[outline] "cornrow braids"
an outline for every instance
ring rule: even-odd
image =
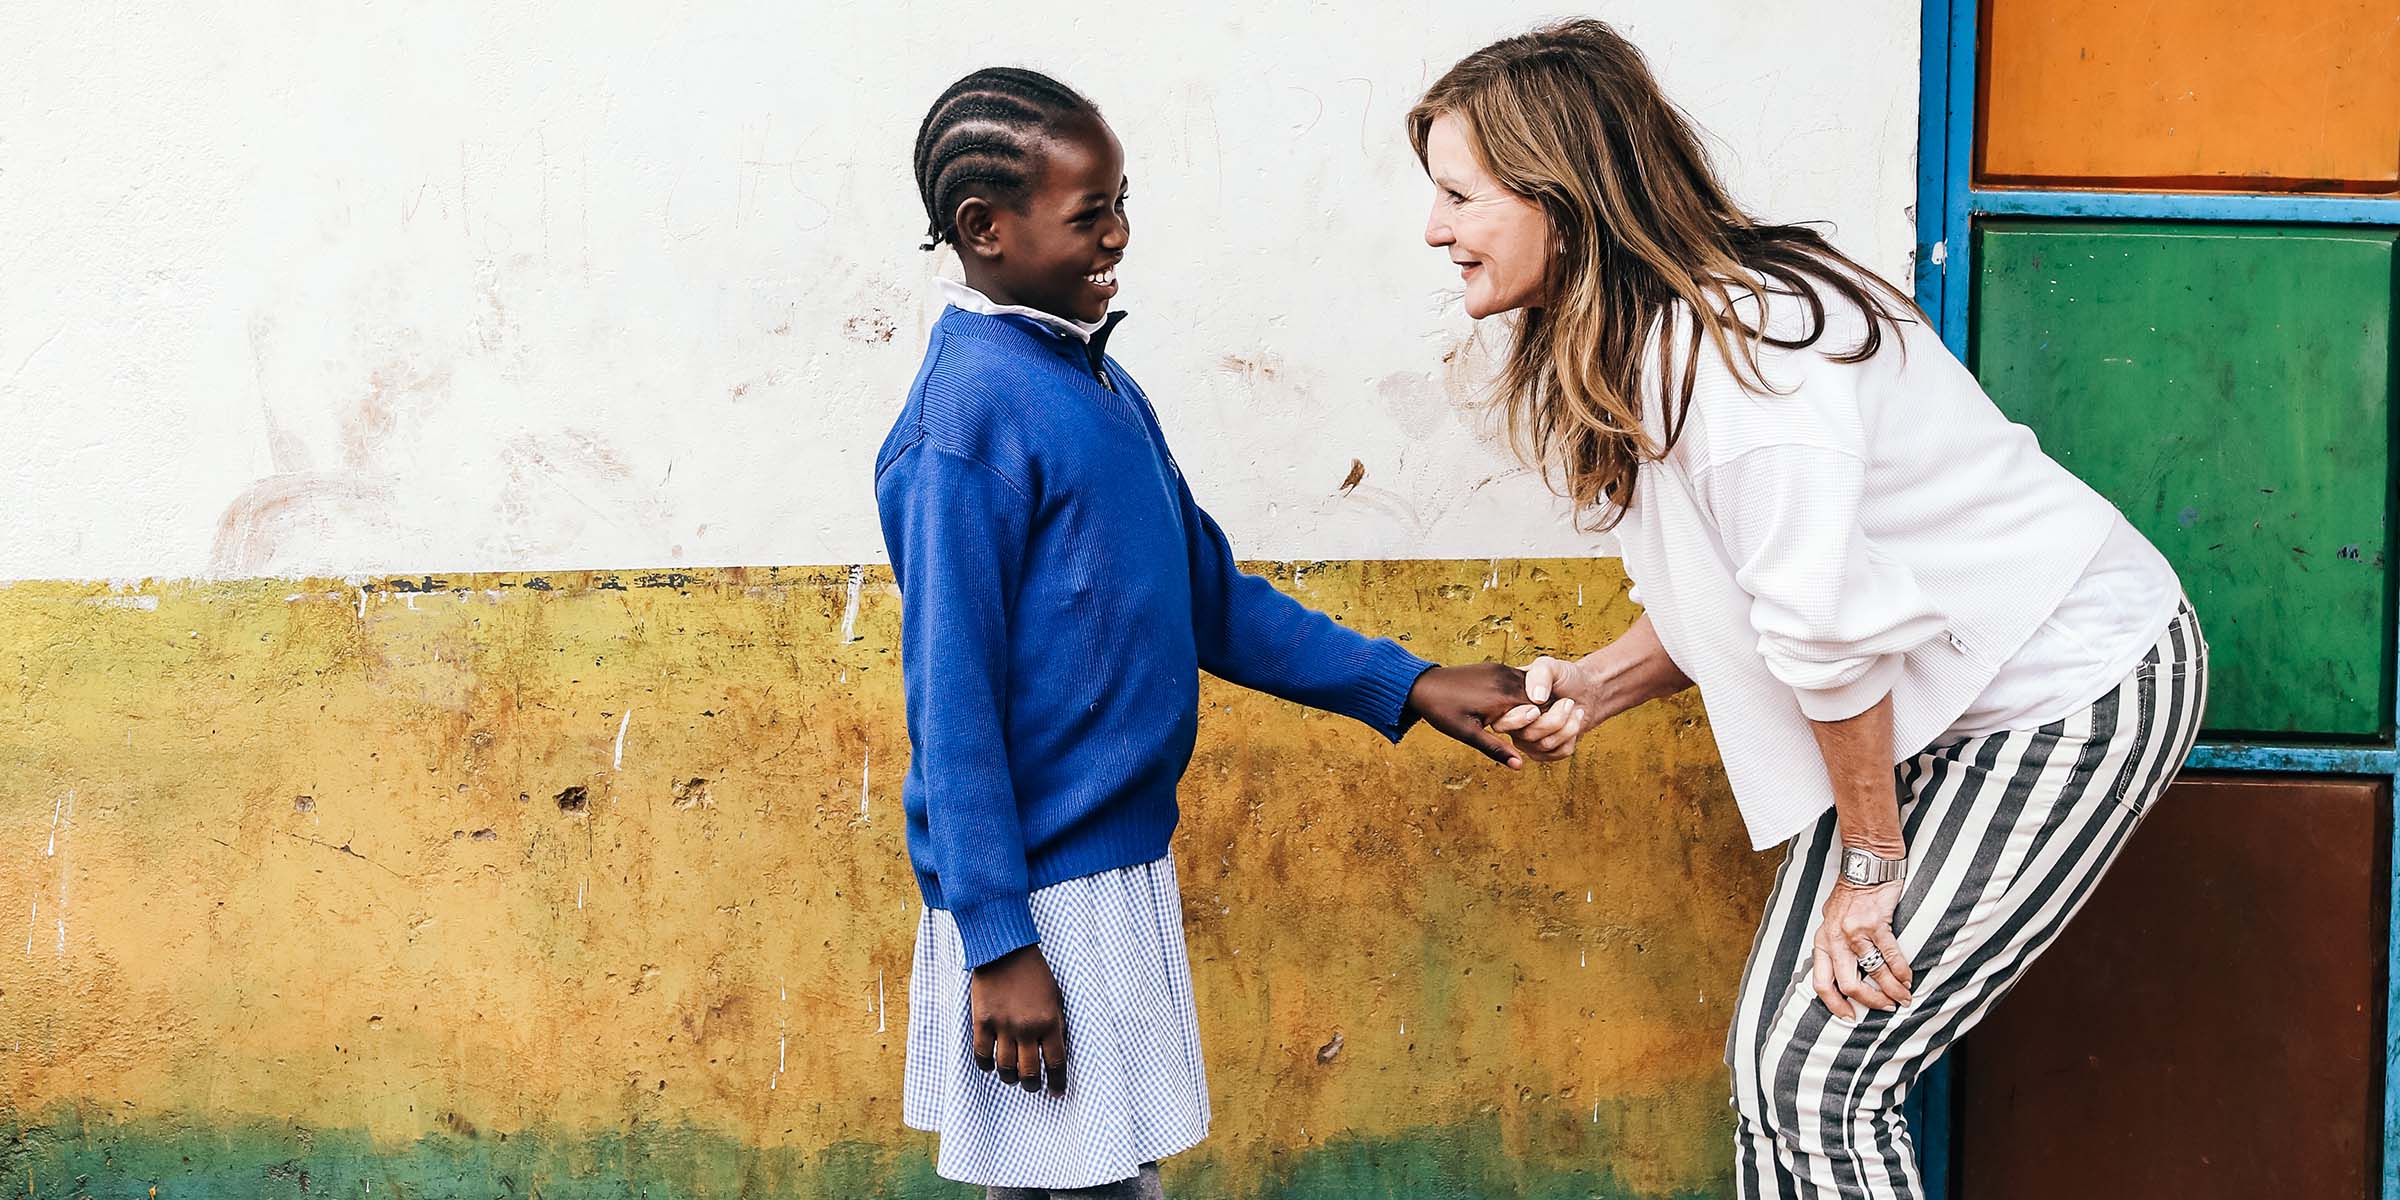
[[[954,218],[958,204],[970,194],[1011,205],[1022,202],[1033,181],[1039,139],[1084,118],[1098,119],[1098,109],[1078,92],[1043,74],[1020,68],[992,67],[976,71],[953,84],[932,106],[920,127],[914,150],[914,174],[929,221],[926,251],[957,239]]]

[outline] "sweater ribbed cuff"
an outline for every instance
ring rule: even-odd
[[[1877,657],[1866,672],[1852,682],[1825,689],[1794,688],[1799,706],[1806,717],[1819,722],[1843,721],[1861,714],[1890,694],[1902,671],[1905,659],[1902,654],[1888,654]]]
[[[989,899],[967,907],[955,907],[950,911],[960,934],[966,965],[969,969],[977,968],[1024,946],[1038,943],[1039,936],[1033,921],[1027,894],[1010,894]]]
[[[1377,639],[1370,642],[1359,671],[1359,710],[1351,714],[1394,742],[1398,742],[1417,718],[1407,708],[1408,698],[1419,677],[1436,665],[1415,655],[1389,639]]]

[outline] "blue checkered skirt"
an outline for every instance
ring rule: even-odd
[[[1069,1084],[1064,1097],[1026,1092],[978,1069],[973,1060],[968,971],[952,914],[928,907],[920,919],[911,987],[903,1118],[910,1127],[940,1134],[936,1171],[945,1178],[977,1185],[1056,1189],[1095,1187],[1133,1177],[1141,1165],[1190,1148],[1206,1137],[1210,1114],[1175,868],[1171,857],[1043,887],[1030,895],[1042,952],[1065,1000]]]

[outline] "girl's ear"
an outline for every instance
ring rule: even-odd
[[[953,217],[959,250],[988,261],[1001,257],[1001,240],[998,228],[998,211],[986,198],[970,196],[960,202]]]

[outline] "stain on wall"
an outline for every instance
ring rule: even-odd
[[[898,1117],[915,894],[905,862],[899,786],[906,768],[892,583],[879,569],[763,568],[146,584],[23,583],[0,592],[0,1077],[0,1187],[34,1197],[159,1196],[957,1196]],[[1721,1035],[1771,861],[1747,852],[1696,701],[1651,705],[1594,736],[1574,763],[1511,775],[1424,731],[1395,750],[1361,727],[1211,681],[1177,844],[1217,1115],[1210,1141],[1170,1166],[1170,1185],[1190,1197],[1730,1196]],[[1599,644],[1635,616],[1612,560],[1269,563],[1258,568],[1307,601],[1442,661],[1505,660]]]

